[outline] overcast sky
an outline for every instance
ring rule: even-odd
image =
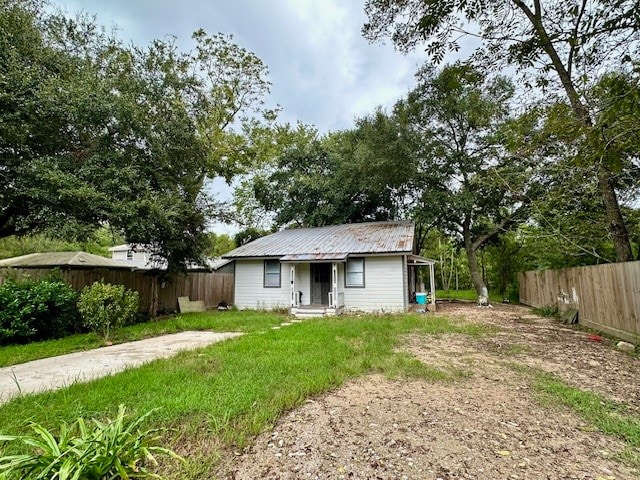
[[[414,73],[426,57],[420,52],[405,56],[395,51],[391,45],[370,44],[361,36],[361,28],[366,18],[363,7],[364,0],[51,0],[70,13],[82,10],[96,15],[99,23],[108,27],[115,25],[122,40],[144,46],[153,39],[171,35],[177,36],[180,47],[186,50],[191,48],[190,36],[193,31],[202,28],[209,33],[232,34],[239,45],[257,54],[268,67],[273,85],[269,103],[283,107],[281,119],[294,124],[297,120],[317,126],[321,133],[352,127],[354,118],[371,113],[378,104],[389,107],[413,86]]]

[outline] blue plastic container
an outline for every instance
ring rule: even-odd
[[[422,305],[426,305],[427,295],[426,293],[416,292],[416,303]]]

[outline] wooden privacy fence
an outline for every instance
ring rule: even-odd
[[[578,309],[578,322],[636,343],[640,343],[640,261],[628,262],[571,268],[560,270],[528,271],[519,275],[519,291],[521,303],[538,308],[552,306],[563,312],[570,308]]]
[[[168,310],[178,310],[177,297],[182,296],[187,296],[192,300],[203,300],[206,307],[216,307],[221,301],[232,305],[234,301],[234,275],[230,273],[191,272],[184,274],[157,276],[148,271],[116,269],[86,269],[60,268],[59,271],[64,281],[78,291],[85,286],[102,280],[106,283],[123,285],[127,288],[138,292],[140,300],[140,311],[154,314]],[[10,268],[0,272],[0,284],[4,283],[5,277],[10,276],[19,279],[27,276],[34,279],[43,278],[51,273],[53,269],[45,268]]]

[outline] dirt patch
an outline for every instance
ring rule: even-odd
[[[597,432],[569,409],[540,404],[533,389],[531,375],[512,365],[524,365],[552,373],[570,384],[599,393],[608,398],[638,406],[640,363],[637,359],[613,350],[605,343],[591,341],[588,334],[560,326],[551,320],[534,316],[528,309],[514,306],[498,306],[492,310],[453,304],[443,306],[439,313],[463,321],[495,325],[500,331],[479,339],[460,335],[409,336],[401,350],[445,371],[467,372],[464,376],[448,382],[393,380],[377,375],[362,378],[311,401],[282,417],[274,429],[259,436],[250,448],[218,466],[216,474],[219,478],[240,479],[509,479],[640,479],[640,472],[620,462],[617,456],[625,447],[621,441]]]

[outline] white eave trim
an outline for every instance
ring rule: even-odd
[[[412,255],[407,255],[407,265],[423,266],[424,265],[433,265],[438,262],[437,261],[423,257],[422,257],[418,255],[410,254]]]

